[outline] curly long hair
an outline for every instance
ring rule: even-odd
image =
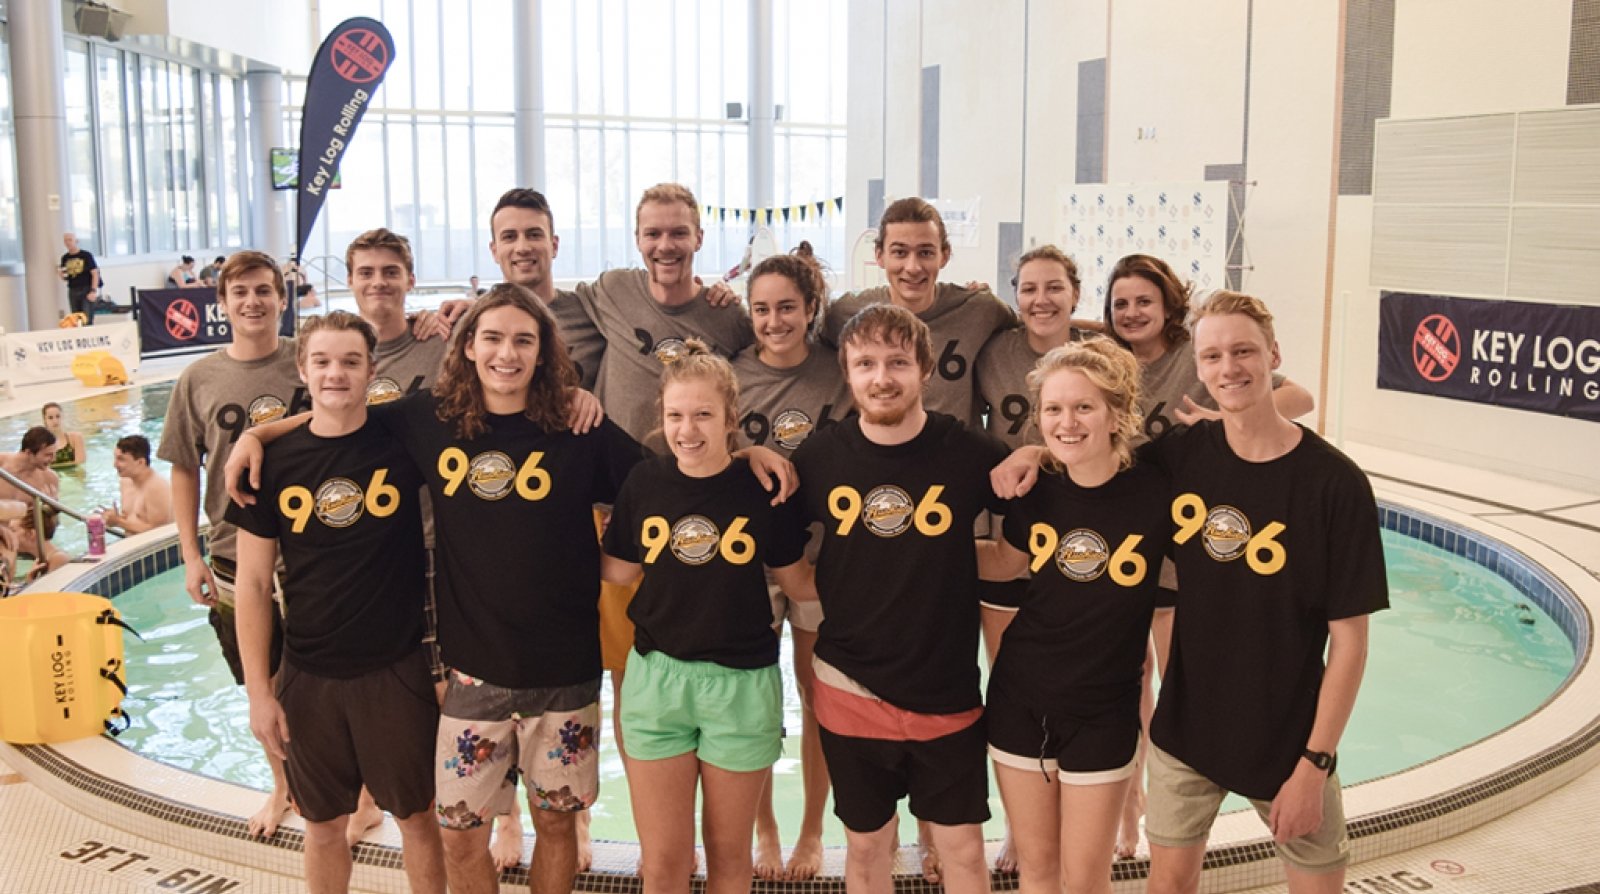
[[[552,315],[531,291],[511,283],[501,283],[492,288],[476,302],[458,324],[433,392],[438,400],[437,415],[441,421],[455,424],[457,437],[470,440],[487,432],[487,410],[475,363],[466,357],[466,349],[473,343],[483,315],[498,308],[513,307],[525,313],[536,322],[539,339],[538,362],[528,386],[524,416],[546,431],[566,430],[570,393],[579,380]]]
[[[1079,342],[1071,342],[1046,352],[1026,378],[1032,405],[1032,421],[1036,430],[1042,430],[1040,423],[1041,392],[1043,384],[1054,373],[1065,370],[1078,370],[1103,394],[1115,426],[1111,439],[1121,470],[1133,465],[1132,443],[1142,429],[1143,417],[1138,406],[1141,387],[1141,372],[1137,361],[1127,349],[1104,337],[1091,337]],[[1060,461],[1047,452],[1044,459],[1044,465],[1054,471],[1063,471]]]

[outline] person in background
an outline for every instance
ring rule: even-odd
[[[0,468],[31,487],[52,497],[59,496],[59,476],[50,468],[55,456],[56,438],[46,427],[34,426],[25,433],[21,441],[19,452],[0,454]],[[8,481],[0,480],[0,499],[29,502],[33,497]]]
[[[468,286],[464,293],[468,299],[474,299],[484,294],[487,290],[480,285],[480,277],[475,274],[470,276]]]
[[[226,260],[225,256],[218,255],[214,258],[213,262],[202,268],[199,275],[200,281],[203,285],[213,287],[217,286],[217,281],[220,271]]]
[[[93,304],[100,297],[101,274],[94,256],[86,250],[80,248],[75,234],[68,232],[62,236],[66,251],[61,257],[57,275],[67,283],[70,313],[84,313],[89,325],[93,325]]]
[[[114,465],[120,480],[120,503],[102,510],[106,524],[120,527],[130,534],[141,533],[173,521],[170,484],[150,467],[151,444],[144,436],[136,434],[120,438],[114,449]]]
[[[314,286],[309,282],[297,261],[292,258],[285,264],[284,273],[286,282],[292,290],[296,300],[296,306],[300,309],[310,309],[319,307],[321,303]]]
[[[62,405],[55,402],[46,402],[41,411],[45,426],[55,439],[55,453],[51,463],[51,468],[67,468],[79,465],[87,455],[84,438],[80,433],[64,430]]]
[[[167,288],[191,288],[198,287],[202,284],[197,278],[194,270],[195,260],[192,256],[183,255],[179,264],[168,273],[166,283]]]

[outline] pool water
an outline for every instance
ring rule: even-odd
[[[1575,664],[1574,648],[1553,621],[1504,579],[1476,564],[1388,530],[1383,535],[1390,580],[1392,608],[1373,617],[1365,683],[1341,747],[1340,772],[1346,785],[1392,774],[1485,738],[1526,716],[1556,692]],[[265,790],[271,777],[249,729],[247,703],[220,657],[203,610],[183,594],[180,569],[139,585],[115,600],[125,618],[145,639],[126,638],[130,693],[125,705],[134,725],[119,741],[149,757],[196,772]],[[602,798],[593,811],[593,837],[633,841],[632,818],[621,759],[611,744],[609,686],[602,689],[606,720],[602,741]],[[801,799],[798,745],[800,706],[790,668],[789,641],[784,639],[786,753],[775,768],[774,786],[779,824],[790,837],[798,827]],[[991,784],[990,838],[1003,834],[998,788]],[[830,844],[844,844],[843,829],[829,812],[825,838]],[[1235,798],[1226,809],[1246,806]]]

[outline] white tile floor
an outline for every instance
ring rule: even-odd
[[[232,865],[221,855],[197,855],[98,823],[71,811],[0,762],[0,894],[61,894],[156,891],[158,883],[185,872],[177,889],[237,892],[302,892],[305,886],[291,877]],[[1600,801],[1600,769],[1590,769],[1560,788],[1487,825],[1397,854],[1356,864],[1348,873],[1345,894],[1374,894],[1434,890],[1463,894],[1600,890],[1600,823],[1594,822],[1592,805]],[[1468,469],[1382,448],[1347,443],[1346,450],[1374,475],[1378,489],[1470,516],[1528,537],[1583,567],[1592,578],[1600,578],[1600,495]],[[0,415],[33,411],[46,400],[69,400],[95,393],[73,383],[17,388],[11,400],[0,400]],[[136,373],[135,382],[145,383],[175,376],[185,360],[151,362]],[[1219,822],[1218,833],[1234,827],[1248,837],[1254,817],[1241,815]],[[1249,875],[1262,883],[1279,876],[1274,866],[1257,866]],[[128,854],[85,849],[92,841],[146,857],[132,862]],[[1250,889],[1253,894],[1286,890],[1281,881]],[[1117,892],[1141,891],[1142,882],[1120,882]],[[1208,875],[1202,890],[1217,890],[1222,878]]]

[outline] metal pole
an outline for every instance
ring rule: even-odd
[[[65,288],[57,275],[63,235],[70,225],[70,192],[67,178],[62,5],[56,2],[8,3],[11,83],[16,145],[16,159],[25,280],[26,302],[9,308],[3,326],[21,331],[53,327],[61,317]],[[103,252],[102,244],[92,246],[97,253]]]

